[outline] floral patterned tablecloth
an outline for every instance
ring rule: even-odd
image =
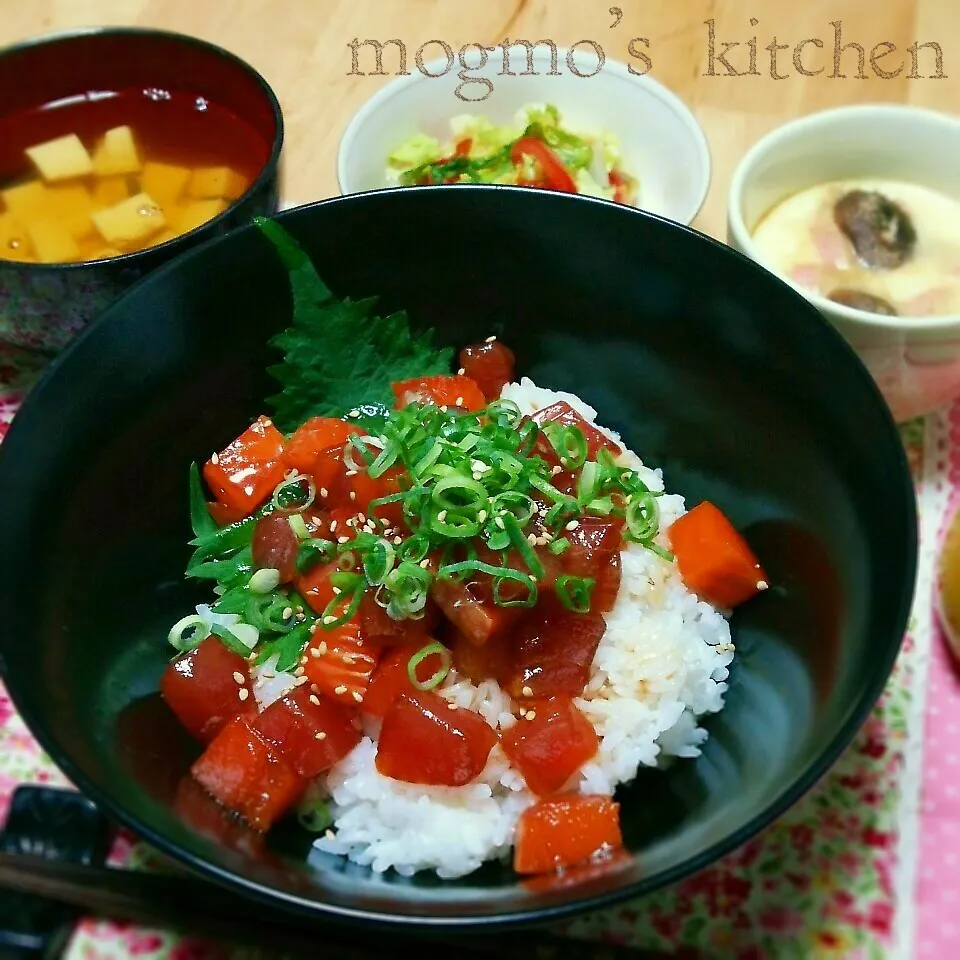
[[[569,922],[558,931],[579,938],[606,940],[675,952],[694,947],[705,957],[736,958],[822,957],[905,958],[914,956],[915,919],[927,909],[915,899],[921,816],[920,790],[927,666],[935,636],[930,603],[935,547],[954,481],[960,481],[960,466],[948,469],[952,443],[949,413],[903,427],[921,513],[921,562],[913,617],[896,667],[877,707],[843,758],[810,794],[767,831],[713,867],[651,897]],[[87,920],[80,923],[65,953],[68,960],[91,960],[135,956],[153,960],[185,960],[196,957],[238,960],[262,954],[186,937],[176,932]],[[0,816],[4,815],[11,792],[21,782],[64,784],[64,778],[34,742],[0,685]],[[42,367],[35,355],[0,346],[0,438]],[[111,857],[112,863],[148,867],[151,853],[129,835],[122,833]],[[924,957],[955,956],[957,951],[941,952],[940,941]]]

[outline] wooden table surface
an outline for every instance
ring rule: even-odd
[[[703,124],[712,151],[714,174],[710,195],[694,226],[722,238],[726,187],[738,158],[757,138],[783,120],[829,106],[868,101],[898,101],[950,111],[960,100],[960,2],[949,0],[772,0],[616,0],[623,12],[618,24],[609,0],[386,0],[0,0],[0,45],[39,34],[83,26],[113,24],[153,26],[190,33],[225,46],[252,63],[272,84],[283,106],[287,123],[285,196],[300,203],[336,194],[335,160],[339,136],[352,113],[390,77],[351,76],[350,40],[401,38],[412,54],[427,40],[445,40],[455,51],[466,43],[498,44],[506,37],[569,45],[581,39],[595,40],[610,58],[628,61],[631,38],[649,39],[650,74],[686,100]],[[837,29],[843,44],[855,43],[864,48],[864,78],[858,77],[858,52],[854,47],[843,52],[839,70],[833,69]],[[908,49],[913,43],[938,44],[943,57],[938,79],[935,47],[919,48],[915,72]],[[714,20],[714,55],[721,56],[727,43],[739,43],[710,67],[708,20]],[[770,43],[784,47],[776,53],[777,80],[771,74]],[[750,41],[756,36],[754,73],[750,73]],[[427,59],[437,56],[438,46],[427,50]]]

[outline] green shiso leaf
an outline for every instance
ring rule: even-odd
[[[293,304],[293,318],[289,327],[271,339],[270,345],[283,354],[281,361],[267,369],[281,389],[266,400],[277,428],[289,433],[312,416],[342,416],[355,408],[372,404],[393,405],[391,382],[451,372],[454,355],[452,348],[436,349],[431,329],[417,336],[411,331],[408,316],[402,311],[381,317],[375,313],[377,298],[339,300],[331,293],[296,240],[276,222],[258,217],[253,221],[274,247],[289,275]]]

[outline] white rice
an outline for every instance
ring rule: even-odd
[[[618,785],[632,780],[641,766],[656,767],[669,757],[697,757],[707,734],[698,724],[700,716],[721,710],[733,649],[725,616],[685,588],[676,567],[638,544],[629,544],[622,553],[622,579],[615,605],[605,616],[607,627],[594,659],[590,681],[576,704],[594,725],[600,739],[599,753],[578,772],[571,786],[586,794],[612,794]],[[335,828],[314,844],[320,853],[342,855],[379,873],[391,868],[404,875],[432,869],[441,877],[457,877],[474,871],[486,860],[508,857],[520,813],[537,799],[496,746],[481,777],[462,789],[410,785],[381,776],[375,767],[377,724],[368,724],[363,741],[326,775]],[[492,680],[476,685],[452,671],[438,692],[459,706],[476,710],[493,726],[505,729],[515,721],[513,700]],[[525,379],[505,387],[501,397],[515,401],[525,415],[563,399],[595,426],[596,411],[573,395],[545,390]],[[664,494],[656,499],[661,512],[659,542],[666,547],[665,529],[686,510],[682,496]],[[646,467],[635,454],[627,450],[617,462],[638,472],[653,492],[663,491],[662,472]],[[616,433],[597,427],[618,442]]]

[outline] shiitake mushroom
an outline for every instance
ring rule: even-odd
[[[855,309],[888,316],[898,316],[898,312],[893,305],[886,300],[863,291],[850,288],[836,288],[828,295],[828,299],[839,304]]]
[[[903,265],[913,255],[917,238],[916,229],[910,217],[903,208],[880,192],[854,189],[841,196],[834,206],[834,218],[838,227],[851,243],[857,256],[864,265],[871,268],[893,269]]]

